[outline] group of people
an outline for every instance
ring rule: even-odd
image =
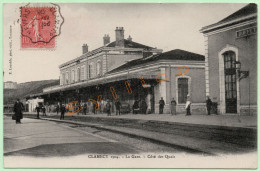
[[[147,108],[148,108],[147,104],[143,98],[141,101],[136,100],[133,105],[133,114],[138,114],[136,113],[145,114],[147,113]]]
[[[22,111],[24,110],[23,102],[22,104],[18,98],[14,105],[14,112],[13,119],[16,120],[16,124],[22,123],[21,122],[22,117],[23,119],[23,115]],[[141,113],[145,114],[147,110],[147,105],[144,99],[140,103],[137,99],[133,105],[133,112],[134,114]],[[63,103],[61,106],[57,105],[56,107],[57,115],[60,111],[61,113],[60,119],[63,120],[67,109]],[[189,116],[191,115],[191,100],[189,95],[188,94],[187,99],[185,106],[186,111],[186,115]],[[107,112],[107,116],[111,116],[111,108],[112,106],[110,100],[107,100],[107,102],[103,110],[103,112]],[[171,100],[170,107],[170,112],[172,115],[176,115],[176,106],[177,104],[174,98]],[[39,116],[41,110],[43,114],[43,116],[47,116],[46,113],[46,109],[44,105],[41,108],[38,104],[36,107],[37,116],[38,120],[40,118]],[[206,105],[208,115],[210,115],[211,109],[213,104],[209,96],[207,96]],[[116,115],[121,115],[121,103],[118,99],[115,101]],[[163,114],[163,112],[165,104],[163,97],[162,96],[159,102],[159,114]],[[88,105],[84,104],[82,109],[84,114],[86,115],[87,111],[87,106]],[[95,114],[95,105],[93,105],[93,111]]]
[[[177,104],[174,98],[171,100],[170,108],[170,112],[172,115],[176,115],[176,106]],[[162,96],[161,99],[159,102],[159,114],[163,114],[164,106],[165,106],[165,102]]]
[[[35,109],[37,113],[37,119],[39,119],[40,111],[42,111],[43,116],[47,116],[46,113],[46,107],[44,105],[40,107],[40,105],[37,105]]]
[[[191,114],[191,100],[189,95],[187,95],[187,98],[185,106],[186,114],[186,116],[190,116]],[[176,115],[176,106],[177,104],[174,98],[171,100],[170,107],[170,112],[172,115]],[[207,96],[206,105],[208,115],[210,115],[212,106],[213,104],[209,96]],[[162,96],[161,99],[159,102],[159,114],[163,114],[164,106],[165,106],[165,102]]]

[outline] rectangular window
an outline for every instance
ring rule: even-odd
[[[91,65],[89,65],[88,70],[88,77],[91,78]]]
[[[95,75],[93,74],[95,74],[94,69],[94,63],[91,63],[89,66],[89,78],[94,78]]]
[[[80,76],[81,76],[80,80],[83,81],[81,80],[85,80],[85,71],[84,73],[85,69],[85,66],[81,66],[81,71]]]
[[[62,85],[65,85],[65,73],[63,73],[62,76]]]
[[[71,83],[74,83],[75,81],[75,71],[73,69],[71,72]]]
[[[88,78],[88,67],[89,66],[85,65],[85,71],[86,69],[85,74],[86,81]]]
[[[77,68],[77,82],[80,82],[80,68]]]
[[[66,78],[65,84],[68,84],[69,82],[69,75],[67,71],[66,73],[66,77],[65,80]]]

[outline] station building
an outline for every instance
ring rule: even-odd
[[[203,27],[200,31],[205,36],[205,71],[206,95],[210,96],[213,100],[218,103],[218,110],[220,114],[230,113],[250,115],[256,114],[257,110],[257,4],[248,4],[248,5],[220,21],[211,25]]]
[[[147,113],[159,113],[159,101],[162,96],[166,103],[164,113],[169,113],[170,100],[174,97],[177,102],[177,112],[185,112],[184,108],[188,93],[191,96],[193,112],[197,113],[205,112],[205,59],[203,55],[198,54],[178,49],[162,53],[162,50],[134,42],[130,36],[124,40],[124,27],[117,27],[115,31],[115,41],[110,42],[110,38],[107,34],[103,38],[104,46],[88,52],[88,47],[85,43],[83,46],[83,55],[60,65],[60,85],[43,89],[43,93],[31,96],[34,97],[40,97],[50,104],[60,103],[67,104],[73,101],[78,101],[79,104],[86,104],[91,105],[87,108],[92,108],[92,103],[88,102],[90,99],[97,100],[101,95],[101,106],[103,106],[108,98],[113,104],[117,98],[123,103],[127,103],[132,107],[135,101],[140,101],[144,100],[148,106]]]

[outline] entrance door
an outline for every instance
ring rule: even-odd
[[[187,99],[188,91],[188,78],[178,78],[178,102],[179,104],[184,103],[186,103]]]
[[[225,81],[225,91],[226,109],[226,113],[237,113],[237,97],[236,78],[235,59],[235,53],[231,51],[229,51],[224,53],[224,63]]]

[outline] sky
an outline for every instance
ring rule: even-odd
[[[240,3],[232,4],[224,3],[213,4],[199,3],[195,4],[190,3],[180,4],[175,3],[161,4],[157,3],[151,4],[117,4],[113,3],[109,4],[74,3],[68,4],[69,3],[58,4],[61,9],[61,13],[64,18],[64,23],[61,28],[61,32],[60,36],[56,38],[56,48],[51,50],[29,49],[31,50],[21,49],[20,40],[21,35],[19,22],[17,22],[20,17],[20,12],[19,7],[26,4],[4,4],[4,58],[4,81],[14,81],[20,83],[32,81],[55,79],[59,79],[59,65],[70,60],[80,56],[82,53],[82,45],[86,43],[89,47],[89,50],[93,50],[103,45],[103,38],[104,34],[110,34],[111,42],[115,40],[115,27],[124,27],[126,39],[130,34],[134,41],[146,45],[159,48],[164,52],[175,49],[181,49],[204,55],[204,41],[203,34],[198,31],[203,27],[215,23],[221,20],[246,5]],[[12,60],[11,67],[9,61],[11,48],[12,54]],[[9,68],[12,68],[12,74],[8,73]],[[10,40],[13,47],[9,48]],[[13,37],[9,39],[11,31]]]

